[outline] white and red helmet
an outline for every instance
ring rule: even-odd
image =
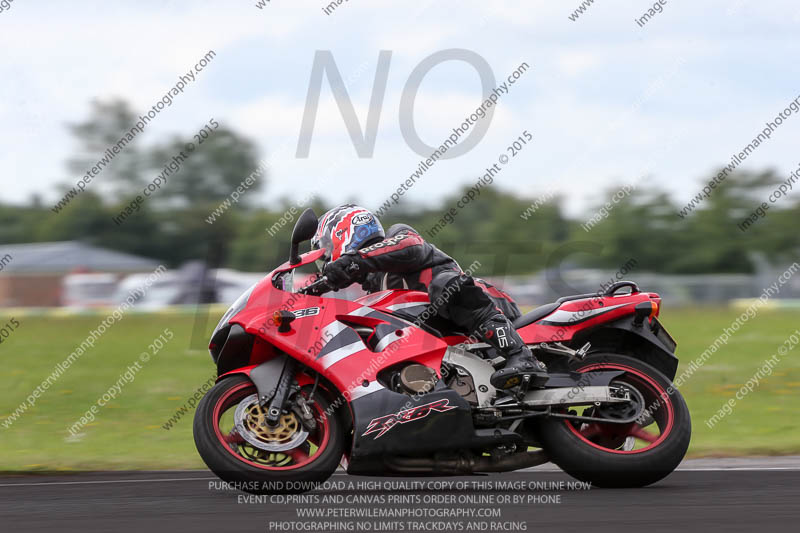
[[[347,204],[331,209],[320,217],[317,232],[311,240],[312,249],[323,249],[327,251],[325,258],[328,261],[335,261],[347,252],[356,251],[369,241],[385,238],[385,234],[382,226],[375,215],[365,208],[351,204]]]

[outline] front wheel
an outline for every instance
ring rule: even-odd
[[[311,386],[303,387],[297,394],[302,395],[313,416],[313,422],[304,419],[302,410],[297,407],[297,402],[290,400],[277,425],[273,427],[266,425],[266,409],[259,404],[256,388],[250,379],[242,375],[236,375],[219,381],[199,403],[195,416],[193,430],[197,449],[207,466],[222,479],[231,483],[238,489],[257,494],[306,492],[328,478],[336,470],[344,450],[344,432],[341,422],[318,388],[311,398]]]
[[[562,409],[558,412],[607,419],[628,420],[635,416],[637,421],[623,424],[595,422],[590,423],[556,418],[549,418],[538,423],[537,432],[542,446],[553,462],[573,477],[600,487],[639,487],[651,484],[670,474],[679,464],[687,451],[691,434],[690,414],[682,396],[666,377],[653,367],[631,357],[615,354],[592,354],[572,368],[579,373],[623,371],[610,385],[626,392],[629,398],[627,403]]]

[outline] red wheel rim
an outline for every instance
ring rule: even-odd
[[[307,440],[294,449],[275,453],[282,453],[292,458],[293,464],[282,466],[272,466],[259,463],[251,460],[239,453],[235,447],[237,440],[229,434],[225,435],[219,425],[222,414],[247,396],[249,391],[255,388],[252,383],[242,383],[226,391],[214,407],[212,422],[216,437],[226,451],[242,462],[260,469],[274,471],[287,471],[303,467],[315,461],[326,450],[330,437],[330,428],[328,419],[315,401],[313,405],[317,427],[314,432],[314,436],[309,435]],[[300,448],[308,442],[317,446],[317,450],[312,454],[307,453]]]
[[[650,415],[658,426],[660,434],[656,435],[648,431],[639,424],[635,422],[623,425],[598,423],[586,424],[578,429],[569,419],[564,421],[572,433],[585,443],[604,452],[620,454],[637,454],[651,450],[658,446],[669,436],[674,424],[674,410],[666,392],[656,381],[641,371],[623,364],[609,363],[600,363],[581,368],[578,372],[583,373],[595,370],[622,370],[627,373],[614,380],[624,381],[628,386],[635,386],[645,397],[645,410],[658,403],[658,409]],[[650,443],[646,446],[638,449],[622,450],[607,446],[597,441],[614,441],[631,437]]]

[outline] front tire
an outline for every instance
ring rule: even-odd
[[[344,451],[344,433],[342,423],[318,388],[312,398],[308,398],[310,386],[303,388],[300,393],[313,402],[312,411],[316,424],[314,430],[306,431],[295,414],[287,412],[280,431],[270,432],[259,416],[261,411],[257,403],[256,387],[247,376],[237,375],[219,381],[199,403],[195,416],[193,430],[197,449],[207,466],[218,476],[238,489],[255,494],[298,493],[311,490],[330,477],[337,467]],[[243,438],[246,429],[237,429],[234,417],[237,409],[246,413],[248,427],[253,429]],[[285,448],[288,442],[294,448],[277,451],[266,450],[258,446]],[[300,435],[301,442],[294,436],[305,431],[307,436]]]
[[[573,370],[583,373],[595,371],[625,371],[622,375],[612,381],[612,385],[629,389],[632,402],[616,408],[592,407],[579,414],[609,418],[629,419],[632,403],[643,404],[644,413],[636,422],[625,424],[584,423],[555,418],[549,418],[538,422],[537,433],[542,446],[553,462],[571,476],[599,487],[641,487],[657,482],[671,473],[681,462],[688,448],[691,436],[691,423],[689,411],[683,398],[668,378],[651,366],[631,357],[615,354],[593,354],[574,366]]]

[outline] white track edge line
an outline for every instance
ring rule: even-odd
[[[25,486],[69,485],[92,484],[126,483],[149,482],[165,482],[188,481],[202,481],[213,480],[222,481],[218,478],[214,477],[208,477],[206,478],[178,478],[156,479],[115,480],[102,480],[82,481],[60,482],[19,483],[10,483],[0,484],[0,487]]]

